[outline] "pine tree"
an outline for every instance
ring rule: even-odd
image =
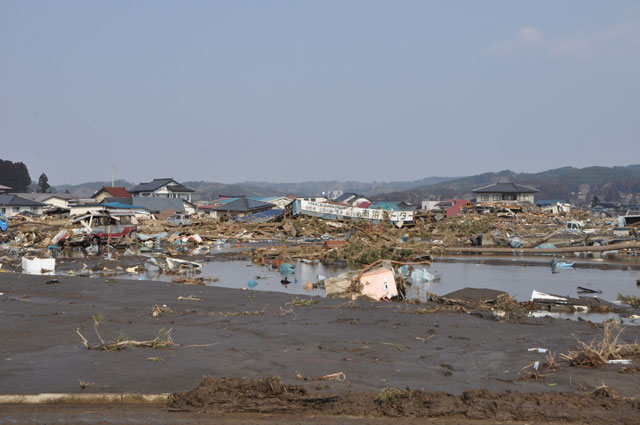
[[[45,193],[49,190],[50,186],[48,183],[48,178],[45,173],[42,173],[39,178],[38,185],[39,190],[41,193]]]

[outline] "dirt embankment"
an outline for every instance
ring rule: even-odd
[[[538,393],[528,393],[512,392],[498,393],[485,389],[467,391],[458,396],[442,392],[413,391],[406,389],[385,388],[377,394],[368,392],[351,392],[340,394],[323,391],[310,392],[301,386],[283,384],[278,378],[251,379],[205,378],[196,390],[173,395],[170,409],[176,411],[197,411],[211,413],[234,413],[243,412],[339,415],[374,417],[384,416],[389,417],[448,418],[476,420],[556,422],[574,422],[594,424],[608,424],[613,423],[628,424],[640,422],[640,401],[629,399],[613,398],[609,392],[601,390],[584,395],[558,392]]]

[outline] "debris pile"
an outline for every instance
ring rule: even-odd
[[[593,367],[598,367],[627,358],[640,356],[640,344],[636,343],[628,344],[619,343],[620,336],[624,332],[624,328],[618,323],[614,321],[608,321],[603,323],[603,337],[599,340],[595,339],[589,342],[585,342],[575,337],[578,347],[570,351],[566,354],[561,354],[562,358],[569,361],[572,366]]]

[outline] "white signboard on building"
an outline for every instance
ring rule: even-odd
[[[389,220],[395,222],[409,222],[413,221],[413,211],[389,211],[381,209],[371,209],[337,205],[333,204],[300,200],[300,208],[302,213],[308,212],[314,215],[334,215],[339,218],[341,217],[355,219],[384,220]]]

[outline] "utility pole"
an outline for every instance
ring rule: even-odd
[[[110,187],[114,187],[115,185],[115,167],[116,169],[115,165],[113,165],[110,167],[112,171],[112,186]]]

